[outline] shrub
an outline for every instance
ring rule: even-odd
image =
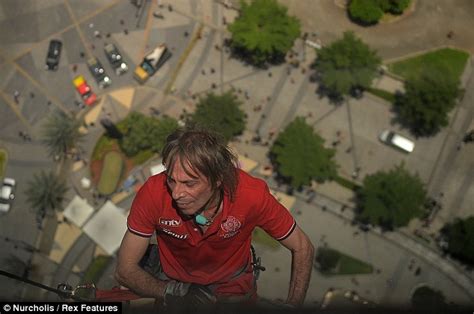
[[[410,5],[410,0],[352,0],[348,8],[350,17],[356,21],[366,25],[370,25],[375,24],[381,19],[384,13],[389,13],[398,15],[403,13],[403,11]]]
[[[349,6],[349,13],[352,19],[353,19],[364,24],[370,25],[375,24],[380,20],[384,12],[376,2],[372,0],[352,0]]]

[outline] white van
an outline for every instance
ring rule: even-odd
[[[401,135],[389,130],[385,130],[379,135],[379,139],[383,142],[389,145],[393,146],[406,152],[409,153],[413,151],[415,146],[414,142],[407,138]]]

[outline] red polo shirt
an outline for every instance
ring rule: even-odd
[[[135,234],[146,237],[151,237],[156,230],[160,261],[163,269],[167,276],[176,280],[195,283],[204,285],[220,283],[215,293],[236,295],[248,293],[253,287],[253,277],[250,271],[240,276],[236,280],[231,278],[251,261],[250,245],[252,232],[256,226],[260,227],[277,240],[282,240],[289,236],[296,226],[295,220],[286,208],[281,205],[271,194],[266,184],[263,180],[252,177],[243,171],[239,170],[239,181],[235,199],[232,203],[226,194],[223,200],[223,209],[205,233],[201,234],[199,228],[192,219],[183,219],[172,205],[172,200],[166,184],[166,174],[160,174],[150,177],[138,192],[133,202],[128,219],[128,229]]]

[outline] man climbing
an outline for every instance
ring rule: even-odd
[[[123,285],[142,296],[163,299],[165,304],[178,300],[199,304],[209,302],[254,302],[256,298],[255,264],[251,248],[251,236],[255,227],[260,227],[292,252],[291,276],[286,304],[297,306],[303,304],[311,274],[314,249],[306,234],[298,227],[290,212],[273,197],[264,181],[253,177],[236,167],[237,160],[221,138],[205,130],[191,129],[179,129],[169,136],[162,153],[165,172],[149,178],[136,195],[127,221],[128,229],[122,241],[116,271],[116,279]],[[156,231],[157,246],[149,246],[150,239]]]

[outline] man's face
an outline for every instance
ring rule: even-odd
[[[181,213],[189,216],[193,215],[206,204],[213,194],[213,191],[207,178],[199,172],[193,171],[186,160],[182,164],[179,157],[175,162],[172,170],[167,173],[171,173],[167,177],[167,182],[168,186],[171,191],[171,195]],[[186,172],[184,168],[184,167],[186,167]]]

